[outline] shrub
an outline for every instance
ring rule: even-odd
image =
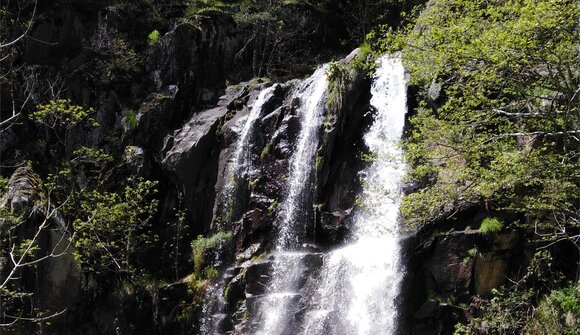
[[[197,277],[200,278],[202,273],[203,266],[205,262],[205,256],[206,252],[210,249],[219,247],[224,245],[230,242],[232,238],[232,232],[220,232],[208,237],[198,236],[192,243],[192,259],[194,263],[194,270]]]
[[[124,190],[118,193],[93,191],[81,191],[76,195],[78,203],[77,213],[73,213],[77,218],[73,223],[75,233],[73,241],[77,251],[75,255],[81,263],[84,272],[100,274],[109,272],[126,273],[132,276],[138,273],[133,263],[136,255],[152,245],[157,240],[157,236],[152,233],[151,221],[157,210],[158,200],[154,197],[157,192],[157,182],[138,178],[127,180]]]
[[[580,316],[580,291],[571,285],[561,290],[554,291],[553,295],[554,299],[558,304],[562,310],[566,312],[570,312],[576,315]]]
[[[92,108],[86,108],[82,106],[74,105],[70,99],[59,99],[50,101],[46,104],[41,104],[37,106],[37,110],[30,115],[30,120],[43,124],[52,129],[61,128],[67,129],[82,123],[86,123],[95,127],[99,125],[92,117],[96,111]]]
[[[480,231],[484,233],[495,233],[499,232],[503,228],[503,224],[499,219],[495,218],[485,218],[482,222],[480,227]]]
[[[153,45],[157,43],[158,43],[159,39],[160,39],[160,35],[159,31],[155,29],[148,35],[148,39],[149,45]]]
[[[526,334],[553,334],[578,335],[578,327],[580,324],[580,292],[571,285],[563,289],[555,290],[551,293],[542,299],[535,310],[532,318],[525,328]]]
[[[126,116],[127,125],[132,129],[136,127],[138,123],[138,120],[136,112],[132,110],[128,110]]]

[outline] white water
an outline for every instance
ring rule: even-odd
[[[287,183],[288,195],[282,203],[277,221],[279,229],[278,238],[276,242],[276,251],[271,278],[267,293],[261,305],[263,316],[261,327],[257,334],[264,335],[277,335],[287,331],[287,326],[294,314],[293,304],[299,297],[296,293],[303,273],[302,264],[304,254],[293,250],[299,248],[306,232],[308,218],[303,214],[308,212],[312,202],[312,187],[315,183],[314,179],[315,167],[315,157],[319,139],[319,133],[323,119],[327,88],[326,65],[316,71],[312,76],[303,83],[293,97],[300,100],[299,112],[301,128],[296,144],[295,150],[290,160],[289,175]]]
[[[230,174],[235,177],[239,176],[240,173],[246,171],[251,163],[251,160],[249,156],[251,151],[250,135],[251,135],[255,124],[262,112],[263,106],[266,102],[268,102],[273,95],[277,85],[274,85],[262,90],[256,100],[253,104],[249,113],[245,121],[239,138],[237,142],[235,151],[233,157],[233,167]]]
[[[406,110],[406,84],[404,68],[400,59],[396,57],[384,57],[379,60],[379,64],[371,90],[371,105],[377,109],[373,125],[364,137],[365,142],[375,159],[361,174],[364,188],[360,196],[361,207],[354,216],[352,242],[344,247],[330,252],[325,258],[318,289],[313,298],[313,307],[305,316],[302,333],[306,335],[387,335],[396,333],[397,309],[396,300],[398,296],[403,273],[403,269],[400,263],[401,251],[398,235],[399,208],[402,196],[401,186],[405,168],[401,150],[398,144],[403,132]]]
[[[251,164],[251,137],[256,121],[261,117],[263,106],[273,95],[277,84],[262,90],[254,102],[246,118],[242,118],[238,122],[243,122],[240,134],[236,142],[235,150],[226,170],[225,180],[226,181],[221,193],[220,201],[221,205],[220,214],[225,222],[221,222],[221,225],[228,224],[233,218],[231,217],[235,209],[237,198],[235,192],[241,180],[243,180],[244,174],[248,172]],[[222,230],[228,227],[217,227]]]
[[[256,122],[261,116],[264,104],[269,101],[278,85],[274,85],[262,90],[254,102],[246,118],[242,118],[238,122],[243,123],[240,134],[236,142],[234,154],[226,170],[226,183],[221,193],[222,213],[231,213],[236,205],[236,197],[235,190],[238,186],[244,175],[250,169],[251,163],[251,136]],[[224,278],[219,278],[221,279],[209,287],[206,292],[204,302],[202,309],[202,316],[201,334],[214,335],[218,333],[216,326],[216,319],[224,315],[225,303],[223,296],[223,292],[225,285]],[[222,231],[229,228],[228,227],[221,226],[216,228]],[[221,260],[215,259],[216,266],[220,266]],[[220,253],[217,253],[216,258],[221,257]],[[229,217],[226,219],[230,220],[233,218]]]
[[[278,239],[278,250],[297,247],[301,241],[306,229],[306,217],[301,215],[310,209],[306,207],[311,205],[311,188],[313,184],[315,157],[319,139],[319,131],[322,124],[328,83],[326,76],[326,65],[315,71],[313,75],[302,84],[295,96],[300,99],[301,105],[299,111],[301,128],[296,145],[295,151],[290,159],[289,178],[287,182],[288,195],[281,205],[281,210],[278,219],[278,224],[280,229]]]

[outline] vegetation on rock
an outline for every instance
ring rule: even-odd
[[[422,187],[403,198],[402,213],[409,227],[418,228],[451,220],[464,210],[475,207],[514,218],[505,228],[520,231],[547,248],[561,242],[570,243],[580,253],[580,187],[578,180],[580,117],[580,79],[578,39],[579,6],[573,1],[539,0],[488,2],[456,0],[436,0],[430,2],[410,17],[408,26],[400,30],[385,28],[368,36],[376,49],[386,53],[402,50],[404,61],[410,72],[410,87],[418,93],[404,145],[406,155],[411,167],[408,176]],[[564,311],[554,301],[564,290],[574,297],[574,292],[561,286],[580,282],[580,264],[576,264],[577,273],[562,280],[550,280],[550,292],[540,291],[536,283],[518,284],[488,299],[481,298],[477,304],[478,316],[471,319],[468,326],[458,325],[457,334],[528,333],[570,333],[572,324],[565,323]],[[481,224],[481,232],[499,232],[503,226],[498,218],[485,218]],[[536,321],[549,316],[550,320]]]

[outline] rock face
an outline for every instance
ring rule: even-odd
[[[460,321],[465,321],[468,311],[447,303],[448,300],[463,301],[468,304],[473,295],[486,296],[495,288],[506,282],[508,278],[513,278],[526,269],[529,261],[529,251],[525,245],[523,236],[512,233],[506,234],[485,234],[475,230],[454,232],[425,240],[410,238],[407,243],[408,271],[403,291],[403,314],[407,316],[401,321],[408,334],[453,334],[453,325]]]
[[[162,163],[163,167],[173,179],[175,184],[184,194],[186,202],[194,215],[203,218],[209,214],[204,209],[210,207],[213,202],[213,195],[207,192],[215,181],[215,167],[217,160],[216,154],[214,149],[218,124],[222,122],[227,112],[227,106],[221,106],[196,114],[187,122],[185,126],[166,138],[164,149],[165,154]]]

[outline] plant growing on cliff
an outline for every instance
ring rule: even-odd
[[[337,62],[331,62],[328,66],[326,73],[327,78],[328,82],[328,94],[326,102],[326,106],[329,112],[336,113],[342,106],[343,98],[346,88],[347,82],[349,79],[349,72],[346,67],[342,64]]]
[[[491,218],[486,218],[481,222],[480,231],[484,233],[495,233],[500,232],[503,227],[503,223],[498,219],[493,217]]]
[[[421,91],[417,107],[411,119],[411,132],[405,142],[407,160],[413,165],[410,177],[428,186],[403,199],[402,212],[409,222],[432,222],[450,215],[459,209],[474,205],[506,210],[528,216],[541,216],[545,213],[556,213],[562,225],[577,226],[580,221],[578,202],[580,191],[574,170],[578,163],[578,137],[580,132],[579,103],[580,72],[578,68],[577,25],[580,9],[574,1],[535,0],[483,3],[476,1],[437,0],[430,3],[409,28],[399,33],[391,31],[383,40],[383,51],[403,50],[403,58],[410,72],[410,83]]]
[[[149,45],[152,45],[157,44],[160,38],[160,34],[158,30],[154,29],[148,36],[148,41]]]
[[[141,59],[134,49],[129,45],[127,41],[121,38],[115,38],[112,42],[108,51],[110,58],[104,67],[105,78],[109,81],[114,81],[124,76],[132,77],[138,72],[141,65]]]
[[[222,248],[231,242],[233,236],[231,232],[219,232],[209,237],[199,236],[191,243],[192,249],[192,258],[194,265],[194,273],[197,278],[203,278],[205,274],[205,276],[209,275],[208,270],[203,268],[206,263],[206,255],[209,250],[214,249],[214,251]]]
[[[80,209],[73,224],[74,232],[74,243],[78,251],[77,256],[81,263],[83,271],[98,274],[109,272],[126,273],[131,277],[136,274],[136,268],[133,260],[136,252],[144,250],[156,240],[156,236],[151,234],[150,225],[151,220],[157,209],[158,201],[154,198],[157,182],[140,179],[128,179],[122,193],[91,191],[82,191],[78,193]]]
[[[38,176],[28,164],[16,170],[8,183],[12,193],[2,193],[0,208],[0,333],[5,329],[18,332],[23,322],[42,323],[65,312],[63,311],[49,311],[41,309],[42,303],[37,296],[37,284],[32,284],[22,279],[31,274],[39,276],[39,268],[66,254],[70,245],[66,228],[58,225],[59,221],[58,213],[64,204],[58,205],[53,202],[50,189],[45,188]],[[47,244],[44,240],[45,236],[51,231],[55,237],[61,236]],[[28,224],[32,221],[33,225]]]
[[[52,100],[45,104],[38,105],[35,111],[30,114],[29,118],[33,121],[44,126],[61,145],[65,147],[67,146],[71,130],[75,127],[98,127],[99,125],[94,117],[95,111],[93,108],[88,108],[74,104],[70,99],[59,99]],[[51,136],[47,135],[47,141],[51,141]]]

